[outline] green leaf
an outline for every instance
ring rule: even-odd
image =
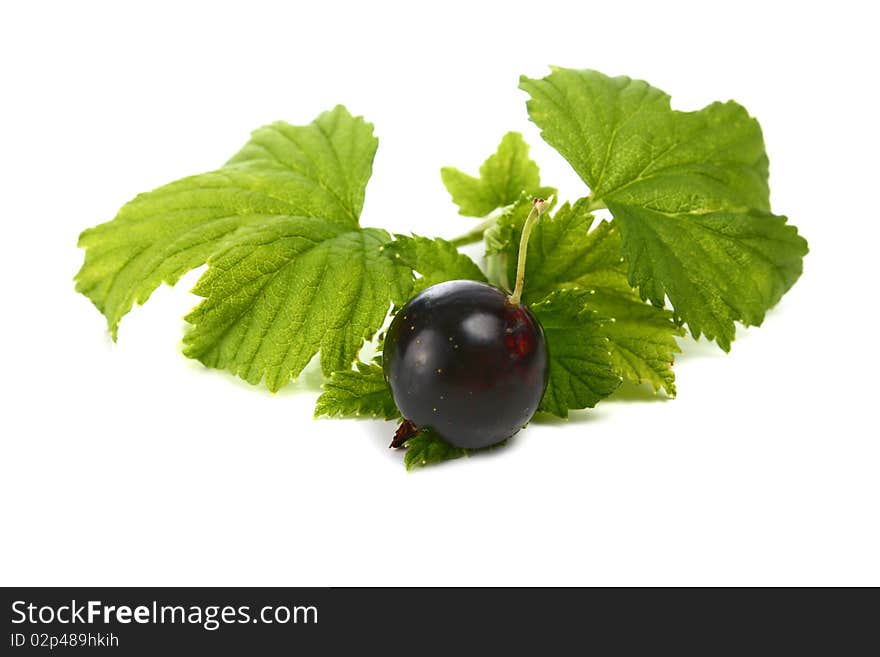
[[[631,290],[629,294],[616,294],[600,287],[586,290],[592,295],[586,302],[587,307],[594,310],[600,315],[609,319],[600,329],[600,333],[608,338],[608,347],[615,372],[625,379],[637,384],[648,383],[656,393],[662,388],[671,397],[676,396],[675,377],[673,370],[674,354],[682,351],[674,337],[684,335],[684,330],[674,322],[670,312],[644,303]]]
[[[193,291],[206,299],[185,318],[193,326],[184,339],[184,353],[212,367],[225,368],[254,384],[265,378],[266,385],[275,392],[299,373],[318,350],[324,374],[349,369],[365,340],[369,340],[385,319],[391,299],[400,304],[405,303],[411,284],[411,271],[382,254],[391,237],[382,229],[349,229],[323,220],[297,217],[276,217],[240,230],[209,263],[209,267]]]
[[[382,368],[379,364],[356,362],[356,370],[342,370],[334,372],[323,387],[324,391],[316,401],[315,417],[324,416],[370,416],[390,420],[400,416],[384,377]]]
[[[469,451],[463,448],[456,447],[448,443],[431,430],[423,429],[415,436],[407,440],[404,446],[406,450],[404,457],[405,468],[410,471],[416,468],[438,463],[447,460],[460,458],[468,455]]]
[[[417,292],[437,283],[460,279],[481,281],[485,282],[486,278],[480,269],[467,255],[460,253],[452,243],[439,238],[433,239],[417,236],[395,235],[394,241],[387,246],[386,253],[404,266],[421,274],[421,278],[415,280],[413,292]]]
[[[537,193],[540,187],[539,171],[537,166],[529,157],[529,147],[518,132],[509,132],[503,138],[496,152],[486,160],[480,168],[479,178],[468,175],[453,167],[444,167],[441,171],[441,177],[454,202],[458,205],[460,214],[467,216],[482,217],[496,209],[516,202],[524,191],[529,194]]]
[[[768,166],[760,125],[736,102],[714,103],[696,112],[672,111],[668,94],[641,81],[623,77],[611,78],[595,71],[557,69],[540,81],[521,77],[520,88],[532,95],[527,104],[530,117],[542,130],[542,137],[565,157],[589,187],[595,199],[622,198],[670,197],[677,203],[731,207],[752,207],[769,209]]]
[[[508,441],[503,441],[494,445],[478,449],[467,449],[454,446],[444,440],[430,428],[425,428],[404,443],[406,450],[404,461],[407,470],[411,471],[416,468],[430,465],[475,454],[487,452],[506,446]]]
[[[735,335],[734,319],[745,325],[761,325],[767,310],[775,305],[800,276],[807,244],[794,227],[786,224],[786,219],[760,210],[724,211],[699,214],[665,213],[641,207],[621,205],[609,202],[608,206],[617,218],[623,240],[623,254],[629,263],[630,281],[639,286],[642,295],[659,307],[667,296],[679,320],[686,322],[695,338],[703,333],[728,352]]]
[[[304,127],[278,123],[256,130],[247,145],[224,166],[212,172],[186,178],[141,195],[124,206],[113,220],[82,232],[78,245],[86,250],[85,261],[76,278],[76,289],[90,298],[106,318],[114,339],[120,319],[137,303],[142,305],[162,281],[172,285],[186,272],[205,263],[227,239],[243,227],[258,226],[277,217],[312,217],[342,229],[356,230],[377,144],[371,125],[339,106]]]
[[[86,260],[77,278],[77,289],[88,295],[105,314],[112,332],[135,301],[143,303],[161,281],[173,283],[185,272],[208,261],[210,266],[193,291],[206,299],[185,318],[194,325],[184,338],[185,354],[210,366],[228,369],[254,384],[263,379],[273,392],[295,377],[318,351],[324,373],[349,369],[362,345],[382,325],[391,301],[404,302],[412,287],[412,271],[382,255],[391,238],[384,230],[360,228],[358,220],[377,144],[370,125],[339,106],[305,127],[278,123],[256,130],[246,146],[218,171],[187,178],[136,198],[112,221],[84,232],[79,243],[86,249]]]
[[[547,388],[539,409],[563,418],[568,417],[568,410],[592,407],[619,387],[622,378],[617,371],[606,332],[606,326],[610,320],[602,317],[588,306],[589,292],[582,290],[560,290],[552,293],[541,302],[531,305],[531,309],[543,327],[549,351],[549,379]]]
[[[675,395],[674,375],[672,368],[675,354],[680,350],[674,337],[684,334],[669,311],[643,303],[627,281],[626,267],[621,256],[621,239],[614,223],[601,222],[593,228],[594,216],[588,211],[589,199],[581,199],[573,205],[566,203],[552,216],[545,216],[534,227],[529,245],[524,301],[528,304],[537,302],[558,289],[581,289],[589,295],[582,297],[585,306],[610,321],[601,323],[596,332],[608,338],[608,349],[617,374],[635,383],[649,383],[655,391],[662,388],[671,396]]]
[[[522,77],[520,87],[532,96],[527,105],[531,119],[541,128],[544,139],[559,151],[590,188],[593,206],[605,203],[614,216],[622,237],[622,252],[627,261],[629,283],[640,290],[641,297],[662,306],[667,296],[678,318],[687,324],[695,337],[704,334],[727,350],[735,334],[734,321],[756,325],[799,277],[807,244],[783,218],[769,214],[768,163],[759,124],[735,102],[714,103],[696,112],[672,111],[668,95],[644,82],[623,77],[611,78],[597,72],[557,69],[540,81]]]

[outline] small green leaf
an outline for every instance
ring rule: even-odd
[[[547,298],[531,307],[544,329],[549,355],[549,382],[539,409],[565,419],[569,410],[592,407],[619,387],[621,378],[616,369],[605,327],[609,321],[588,307],[589,292],[582,290],[560,290],[550,294]]]
[[[596,330],[609,339],[608,347],[615,370],[621,376],[635,383],[649,383],[655,391],[662,388],[671,396],[675,395],[674,375],[672,368],[675,354],[680,350],[674,337],[684,334],[669,311],[644,303],[627,282],[626,266],[621,256],[621,239],[614,223],[601,222],[594,227],[594,218],[588,209],[588,199],[581,199],[573,205],[565,204],[552,216],[544,217],[534,228],[529,245],[527,264],[525,302],[534,304],[558,289],[580,289],[589,294],[582,297],[586,307],[596,311],[606,320]]]
[[[444,281],[465,279],[485,282],[486,278],[480,269],[467,255],[460,253],[452,243],[439,238],[433,239],[417,236],[396,235],[394,241],[386,247],[386,253],[404,266],[421,274],[421,278],[415,280],[413,292],[417,292],[430,286]]]
[[[416,468],[439,463],[445,461],[491,451],[506,446],[508,441],[505,441],[479,449],[465,449],[450,444],[429,428],[425,428],[404,443],[406,450],[404,461],[407,470],[411,471]]]
[[[324,391],[316,401],[315,416],[341,416],[345,417],[360,416],[379,417],[389,421],[400,416],[384,377],[382,367],[375,363],[368,364],[357,361],[355,370],[342,370],[334,372],[324,386]]]
[[[423,429],[415,436],[407,440],[404,446],[406,450],[404,457],[405,468],[409,471],[414,469],[448,460],[460,458],[468,455],[469,450],[451,445],[429,429]]]
[[[714,103],[696,112],[673,111],[667,94],[643,82],[624,77],[611,78],[594,71],[557,69],[540,81],[522,77],[520,87],[532,96],[527,105],[531,119],[541,128],[543,138],[568,160],[590,189],[592,203],[604,203],[612,213],[622,235],[622,253],[627,262],[629,284],[639,288],[642,297],[661,307],[668,297],[678,319],[698,338],[702,333],[728,351],[735,334],[734,322],[760,324],[765,314],[798,279],[808,245],[784,219],[769,213],[768,163],[760,126],[735,102]]]
[[[496,152],[486,160],[480,168],[480,175],[478,179],[451,167],[444,167],[441,171],[441,177],[454,202],[458,205],[460,214],[467,216],[482,217],[496,209],[513,203],[518,200],[523,192],[531,194],[536,193],[540,187],[539,171],[537,166],[529,157],[529,148],[519,133],[509,132],[503,138]]]

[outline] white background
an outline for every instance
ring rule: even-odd
[[[878,444],[875,282],[878,245],[876,23],[863,3],[558,3],[401,3],[399,8],[311,3],[5,3],[0,11],[0,194],[2,198],[2,389],[0,479],[0,583],[117,585],[744,584],[880,584],[880,448]],[[181,357],[178,347],[197,271],[124,318],[115,346],[99,313],[73,290],[72,278],[82,260],[75,241],[80,230],[108,219],[136,193],[222,164],[257,126],[278,119],[303,124],[340,101],[375,124],[380,143],[362,224],[450,237],[474,225],[456,214],[438,177],[442,164],[474,171],[507,129],[523,131],[547,181],[559,185],[563,199],[581,196],[582,184],[528,123],[518,75],[543,76],[547,63],[640,77],[671,93],[679,110],[734,97],[761,120],[770,157],[774,211],[787,214],[811,243],[803,277],[760,329],[740,330],[731,355],[687,339],[677,365],[679,398],[649,401],[633,391],[564,422],[533,424],[506,449],[407,475],[400,454],[387,449],[392,423],[311,419],[321,375],[313,368],[277,396]]]

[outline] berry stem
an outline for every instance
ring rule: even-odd
[[[553,199],[552,195],[549,199],[535,198],[531,209],[524,223],[520,243],[518,256],[515,286],[513,292],[508,298],[510,305],[520,305],[524,284],[526,262],[528,241],[533,227],[540,217],[551,205]]]
[[[416,436],[420,432],[411,421],[404,419],[396,430],[392,441],[389,447],[392,448],[399,448],[404,446],[408,440]]]

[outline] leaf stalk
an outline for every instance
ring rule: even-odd
[[[455,246],[458,247],[477,242],[483,239],[485,231],[492,227],[497,222],[498,216],[490,216],[470,231],[449,241]]]

